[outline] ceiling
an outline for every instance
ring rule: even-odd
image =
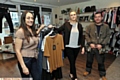
[[[54,5],[54,6],[62,6],[62,5],[74,4],[74,3],[85,2],[85,1],[89,1],[89,0],[36,0],[36,2],[34,2],[34,0],[22,0],[28,2],[40,3],[40,4],[48,4],[48,5]],[[17,0],[16,0],[17,1]],[[19,0],[18,1],[19,1]]]

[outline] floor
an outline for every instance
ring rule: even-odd
[[[92,72],[89,76],[85,77],[84,78],[83,73],[85,70],[86,58],[86,54],[82,55],[83,54],[79,54],[77,60],[76,64],[77,70],[77,72],[78,80],[99,80],[100,77],[99,76],[97,68],[97,64],[96,59],[94,60]],[[0,78],[6,77],[8,78],[12,77],[16,78],[20,77],[20,75],[17,65],[17,59],[15,58],[7,60],[0,60]],[[67,58],[65,58],[64,61],[64,67],[62,69],[63,75],[63,79],[61,80],[70,80],[69,75],[68,77],[69,71],[69,63]],[[106,69],[110,69],[108,67],[114,62],[115,58],[115,56],[110,54],[106,54],[106,58],[105,65]],[[111,79],[114,80],[116,79]]]
[[[89,76],[85,77],[83,75],[84,70],[85,72],[86,60],[86,55],[82,55],[80,53],[77,59],[76,65],[77,69],[77,72],[78,80],[99,80],[100,79],[98,69],[96,68],[98,68],[96,59],[94,59],[93,67],[92,72]],[[63,74],[64,75],[63,80],[70,80],[69,76],[68,78],[69,70],[69,66],[68,59],[65,59],[64,61]],[[105,66],[107,70],[108,68],[112,63],[115,59],[115,56],[114,56],[110,54],[106,54],[106,57]]]
[[[108,80],[120,80],[120,54],[110,66],[107,70],[107,76],[106,76]]]

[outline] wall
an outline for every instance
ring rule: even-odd
[[[17,5],[16,6],[17,9],[9,8],[10,10],[14,11],[18,11],[19,13],[18,15],[20,19],[21,13],[20,15],[20,5],[24,5],[31,6],[39,7],[40,9],[40,13],[39,11],[41,17],[42,15],[41,7],[46,8],[52,8],[50,9],[57,7],[57,6],[47,4],[37,3],[29,2],[22,0],[0,0],[0,3],[7,4]]]
[[[18,5],[17,4],[21,5],[19,4],[32,6],[38,6],[36,7],[40,6],[48,8],[51,8],[56,7],[56,6],[48,4],[44,4],[35,2],[34,4],[34,2],[30,2],[22,0],[0,0],[0,3],[11,4],[12,4],[16,5],[14,4]]]
[[[53,24],[57,25],[59,23],[59,19],[57,19],[61,16],[59,15],[60,11],[60,7],[56,7],[58,8],[53,8],[52,11],[53,18],[52,21],[53,19]],[[57,13],[57,18],[55,18],[55,16]]]
[[[90,6],[95,5],[97,9],[104,8],[115,7],[120,6],[120,0],[90,0],[90,1],[79,3],[67,5],[58,7],[59,8],[55,8],[52,10],[56,11],[57,9],[57,12],[54,13],[57,13],[58,17],[61,16],[64,18],[65,15],[62,15],[60,11],[62,10],[65,10],[67,8],[72,8],[72,10],[76,10],[78,7],[83,9],[87,6]],[[57,20],[58,22],[59,24],[59,19]],[[55,23],[55,21],[52,22]],[[54,16],[52,17],[54,18]],[[53,20],[54,20],[55,19],[53,19]],[[58,10],[59,10],[59,11],[58,11]]]

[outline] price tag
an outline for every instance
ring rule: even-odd
[[[53,45],[53,50],[56,50],[56,45]]]

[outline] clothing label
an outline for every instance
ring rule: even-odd
[[[56,50],[56,45],[53,45],[53,50]]]

